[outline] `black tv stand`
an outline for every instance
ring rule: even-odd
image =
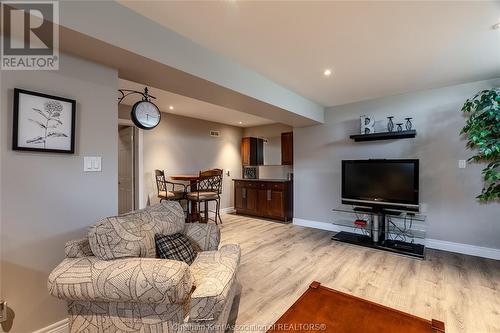
[[[339,229],[351,229],[350,231],[344,230],[338,232],[332,236],[333,240],[392,252],[406,255],[418,258],[424,258],[425,252],[425,246],[414,241],[419,238],[425,240],[425,230],[422,230],[422,226],[425,221],[425,216],[413,213],[391,210],[386,210],[378,208],[356,207],[341,207],[333,210],[334,212],[343,214],[349,217],[340,219],[333,223],[339,226]],[[354,220],[366,220],[366,225],[359,225],[354,223]],[[414,223],[419,222],[419,228],[415,227]]]

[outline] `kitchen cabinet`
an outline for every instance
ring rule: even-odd
[[[293,198],[292,189],[292,182],[284,180],[251,180],[239,179],[235,181],[234,191],[235,209],[237,213],[287,221],[292,218],[292,202]]]
[[[293,165],[293,132],[284,132],[286,133],[281,133],[281,164],[284,165]]]
[[[252,137],[243,137],[241,143],[241,148],[242,164],[245,166],[256,166],[264,164],[264,154],[263,139]]]

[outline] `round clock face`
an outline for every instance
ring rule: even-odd
[[[148,101],[140,101],[135,103],[132,109],[131,113],[131,117],[136,126],[142,129],[152,129],[158,125],[160,121],[161,117],[160,111],[156,105]]]

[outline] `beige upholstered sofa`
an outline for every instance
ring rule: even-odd
[[[236,274],[240,257],[240,247],[231,243],[218,248],[220,237],[219,227],[212,224],[185,223],[182,209],[177,202],[165,201],[159,204],[121,216],[105,218],[90,228],[88,238],[68,242],[65,249],[66,257],[49,275],[48,286],[51,295],[67,301],[70,326],[70,332],[224,332],[236,290]],[[192,242],[198,252],[195,261],[189,266],[184,262],[156,258],[154,233],[170,234],[183,232]]]

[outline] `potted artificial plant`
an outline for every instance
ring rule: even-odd
[[[467,147],[475,150],[476,154],[469,159],[469,161],[482,162],[488,163],[486,167],[482,170],[482,176],[484,181],[484,185],[481,193],[477,197],[481,202],[486,202],[500,199],[500,88],[497,88],[489,90],[485,90],[478,93],[472,98],[467,100],[463,106],[462,110],[468,118],[461,132],[467,136]]]

